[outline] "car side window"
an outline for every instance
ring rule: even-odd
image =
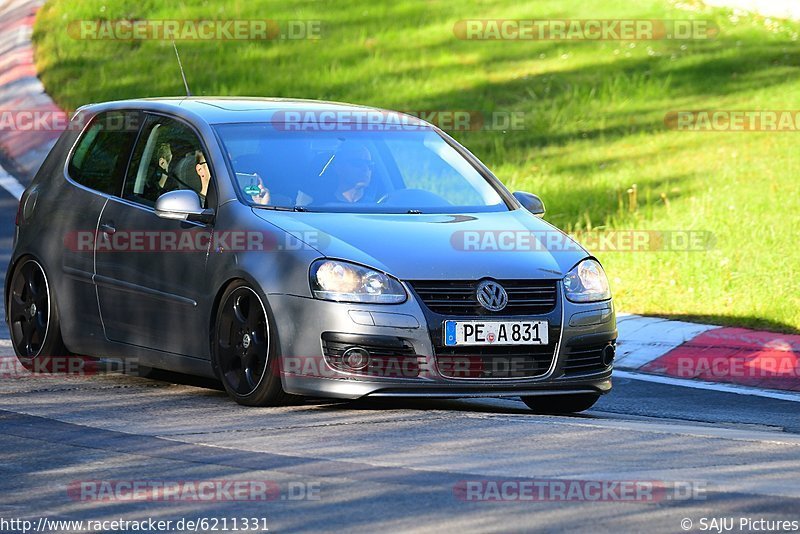
[[[200,197],[202,206],[206,206],[211,187],[211,174],[201,142],[193,130],[182,122],[166,117],[151,115],[145,124],[134,152],[125,182],[123,198],[153,207],[158,197],[166,192],[183,189],[195,191]]]
[[[68,165],[68,173],[71,178],[80,184],[100,192],[111,195],[119,194],[123,175],[139,128],[140,113],[131,111],[112,111],[98,114],[90,123],[78,142]]]

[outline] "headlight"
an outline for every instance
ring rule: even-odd
[[[568,300],[575,302],[593,302],[607,300],[611,298],[611,294],[607,277],[600,263],[593,259],[586,259],[580,263],[567,274],[564,280],[565,293]]]
[[[405,302],[407,294],[399,281],[384,273],[358,265],[338,260],[319,260],[312,264],[310,275],[312,292],[316,298],[344,302],[375,303],[391,304]]]

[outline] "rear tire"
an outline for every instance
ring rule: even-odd
[[[589,409],[597,402],[600,397],[598,394],[575,394],[573,395],[555,395],[533,396],[520,397],[523,401],[530,409],[539,414],[565,414],[582,412]]]
[[[40,263],[34,259],[29,257],[20,261],[14,269],[6,301],[6,307],[9,319],[9,327],[12,344],[20,362],[27,370],[44,369],[53,364],[53,358],[59,359],[73,357],[64,344],[61,336],[59,314],[52,288]]]
[[[266,308],[257,292],[244,281],[237,281],[230,285],[221,298],[214,325],[212,336],[212,362],[226,391],[237,403],[248,406],[274,406],[284,404],[288,397],[282,388],[275,340],[271,333],[274,329],[268,317]]]

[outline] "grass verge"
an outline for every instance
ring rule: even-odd
[[[168,6],[154,1],[61,0],[48,2],[37,16],[34,36],[38,68],[47,91],[67,110],[94,101],[183,94],[170,42],[77,40],[68,35],[69,22],[84,19],[262,19],[319,21],[321,38],[314,40],[183,42],[179,44],[192,91],[199,95],[279,96],[337,100],[403,110],[470,110],[522,114],[524,128],[451,132],[494,170],[511,189],[537,192],[548,205],[548,220],[567,230],[649,230],[661,232],[697,232],[713,236],[713,247],[690,251],[674,250],[639,252],[595,251],[609,273],[619,309],[631,312],[783,331],[800,331],[800,293],[795,282],[800,251],[796,245],[800,215],[800,170],[796,146],[799,133],[674,131],[664,126],[665,113],[676,110],[717,109],[742,110],[800,110],[800,24],[743,15],[684,2],[679,5],[660,0],[612,1],[590,6],[577,0],[546,0],[525,4],[508,0],[450,2],[438,0],[380,4],[350,0],[259,4],[240,0],[185,1]],[[459,19],[562,19],[578,13],[582,19],[712,19],[721,32],[715,39],[686,41],[468,41],[455,38],[453,27]],[[637,202],[630,202],[635,183]]]

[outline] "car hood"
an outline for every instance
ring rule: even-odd
[[[505,212],[457,214],[374,214],[289,212],[252,208],[256,215],[280,228],[319,251],[323,256],[348,260],[379,269],[403,280],[476,279],[487,277],[499,279],[528,278],[561,278],[577,263],[589,254],[559,229],[521,209]]]

